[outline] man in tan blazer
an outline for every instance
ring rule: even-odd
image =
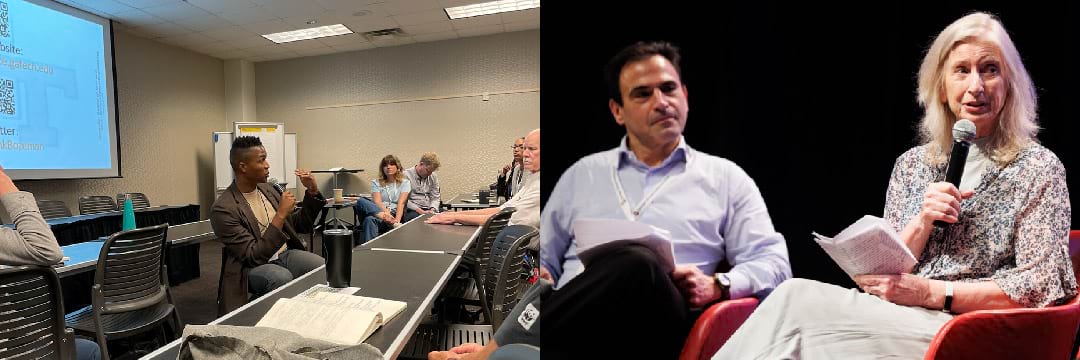
[[[217,237],[224,245],[224,260],[218,294],[218,311],[220,316],[246,303],[249,293],[260,296],[324,264],[324,258],[305,251],[306,247],[297,231],[308,232],[326,201],[309,171],[295,170],[306,190],[301,211],[295,213],[296,199],[291,192],[280,193],[266,181],[270,170],[260,138],[245,136],[234,139],[230,153],[230,160],[236,179],[214,203],[210,220]]]

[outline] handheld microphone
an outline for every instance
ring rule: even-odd
[[[268,183],[272,185],[278,192],[280,194],[284,193],[284,186],[275,178],[269,178]]]
[[[959,188],[970,146],[976,135],[976,126],[969,120],[965,119],[961,119],[954,124],[952,131],[952,135],[954,140],[950,158],[947,168],[945,181],[950,183]],[[943,227],[950,224],[940,220],[937,220],[933,223],[935,227]]]

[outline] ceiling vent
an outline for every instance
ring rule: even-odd
[[[370,41],[382,40],[395,38],[401,36],[405,36],[405,33],[399,28],[393,28],[389,29],[385,29],[366,32],[362,33],[363,37]]]

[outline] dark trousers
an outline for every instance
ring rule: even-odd
[[[643,246],[633,245],[617,249],[594,260],[584,272],[551,294],[544,304],[544,308],[540,315],[543,319],[543,355],[560,359],[581,358],[638,359],[677,359],[690,329],[700,312],[691,313],[684,298],[667,273],[662,271],[654,253]]]

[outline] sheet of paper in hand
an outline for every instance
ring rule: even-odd
[[[886,220],[870,215],[866,215],[839,233],[836,237],[830,238],[813,232],[814,239],[836,263],[853,279],[856,275],[873,274],[897,274],[908,271],[913,268],[917,260],[892,227]]]
[[[606,219],[589,218],[575,220],[572,225],[573,234],[578,256],[586,267],[597,257],[617,248],[632,244],[641,244],[654,251],[667,272],[674,270],[675,264],[672,244],[669,231],[643,223],[619,219]]]

